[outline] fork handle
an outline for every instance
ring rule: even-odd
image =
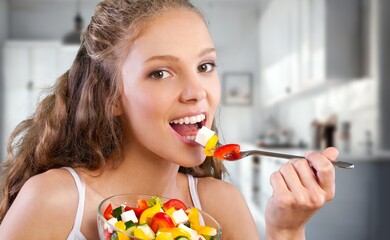
[[[251,154],[248,155],[259,155],[271,157],[282,158],[286,159],[299,158],[304,158],[306,157],[302,156],[288,154],[273,152],[264,151],[260,150],[255,150],[247,152]],[[331,163],[335,166],[335,167],[348,169],[352,169],[354,168],[354,164],[346,162],[340,161],[335,161]]]

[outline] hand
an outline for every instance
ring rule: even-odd
[[[334,167],[330,161],[335,161],[339,153],[336,148],[331,147],[326,149],[322,153],[314,152],[308,152],[305,159],[293,159],[281,167],[279,171],[275,172],[271,176],[270,180],[273,190],[273,194],[267,204],[265,218],[267,227],[266,236],[267,239],[305,239],[305,225],[310,218],[323,206],[329,201],[334,198],[335,192],[335,172]]]

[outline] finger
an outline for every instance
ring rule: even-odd
[[[328,148],[327,148],[321,153],[325,156],[330,160],[332,161],[336,161],[337,157],[338,157],[339,151],[334,147],[330,147]]]
[[[316,175],[318,180],[318,182],[322,189],[323,189],[327,192],[332,195],[334,195],[335,188],[334,184],[335,180],[335,171],[333,166],[327,157],[321,153],[313,152],[306,156],[306,158],[310,163],[316,171]]]
[[[282,175],[287,186],[290,191],[295,192],[300,190],[304,187],[303,186],[300,179],[298,174],[295,169],[291,161],[282,166],[279,171]]]
[[[310,189],[316,188],[320,187],[317,181],[317,178],[313,170],[308,161],[309,160],[303,159],[295,159],[291,161],[291,162],[295,169],[301,181],[303,186]]]
[[[273,189],[274,193],[278,195],[282,195],[286,193],[290,193],[290,190],[289,190],[285,181],[282,175],[279,171],[277,171],[272,174],[271,173],[270,182],[271,186]]]

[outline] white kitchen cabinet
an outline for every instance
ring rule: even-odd
[[[34,111],[38,101],[44,94],[44,90],[50,87],[55,81],[71,64],[78,48],[77,46],[63,46],[60,42],[52,41],[7,41],[4,46],[3,63],[4,61],[4,102],[3,129],[2,133],[3,143],[7,143],[7,139],[15,127],[23,120],[30,116]],[[2,153],[5,153],[5,146],[2,146]]]
[[[363,40],[363,11],[360,0],[301,0],[302,7],[301,10],[303,31],[302,32],[302,40],[301,51],[307,51],[307,55],[302,53],[302,60],[308,65],[302,66],[303,76],[301,84],[298,88],[305,88],[307,84],[312,85],[310,82],[321,82],[331,80],[354,79],[361,77],[362,73]]]
[[[263,99],[265,103],[270,103],[284,98],[289,95],[295,86],[299,76],[299,54],[298,50],[299,36],[299,7],[298,0],[282,1],[284,0],[275,0],[270,2],[266,10],[262,14],[260,20],[260,48],[260,64],[263,95]]]
[[[362,62],[363,30],[361,2],[357,0],[288,0],[271,0],[266,8],[261,14],[259,27],[260,31],[260,74],[262,82],[263,100],[267,106],[290,96],[335,80],[355,79],[362,76]]]

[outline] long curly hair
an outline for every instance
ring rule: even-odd
[[[131,41],[141,34],[147,22],[161,14],[172,9],[182,8],[201,13],[187,0],[103,0],[97,5],[95,13],[83,35],[80,47],[71,68],[57,79],[55,83],[46,96],[39,104],[35,112],[31,117],[20,123],[12,133],[7,144],[7,158],[0,166],[0,183],[2,188],[0,204],[0,223],[25,182],[33,176],[54,168],[58,168],[66,166],[74,168],[80,167],[92,170],[98,170],[108,163],[116,166],[120,163],[122,154],[123,135],[121,123],[119,117],[115,115],[115,106],[120,102],[120,75],[119,66],[129,49]],[[221,162],[208,157],[202,165],[192,168],[180,167],[179,171],[199,177],[209,176],[221,179],[226,170]]]

